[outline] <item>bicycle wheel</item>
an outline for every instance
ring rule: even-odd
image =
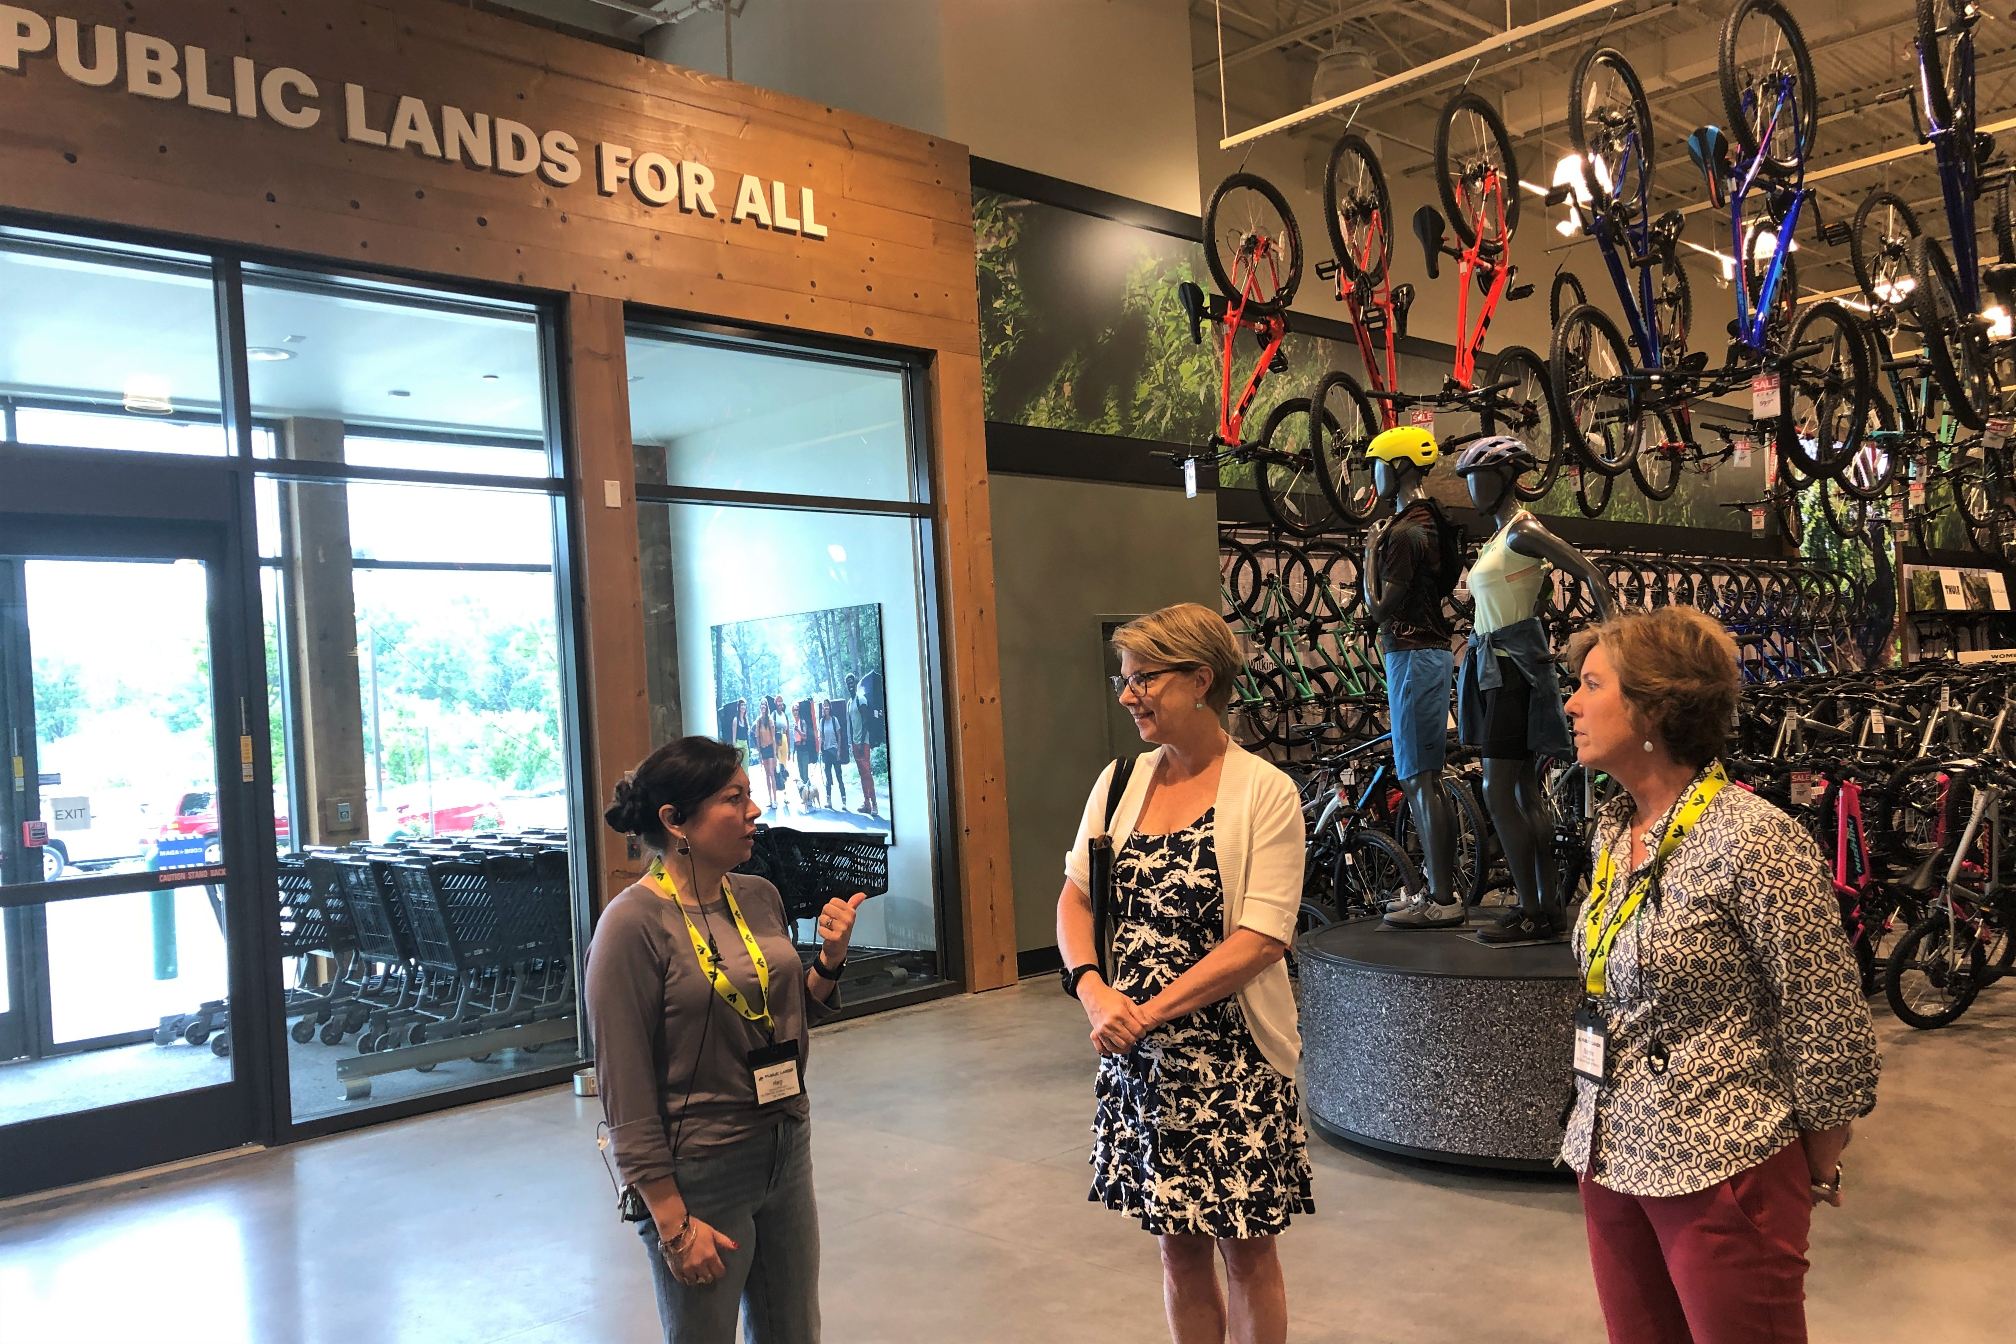
[[[1600,308],[1586,304],[1571,310],[1555,328],[1548,364],[1568,446],[1601,475],[1616,476],[1629,468],[1637,412],[1628,377],[1633,368],[1626,343],[1615,323]],[[1612,426],[1627,432],[1612,435]]]
[[[1342,919],[1379,914],[1387,901],[1399,897],[1413,898],[1424,892],[1427,886],[1414,862],[1393,839],[1380,831],[1360,829],[1349,832],[1340,844],[1332,876],[1332,904]]]
[[[1776,227],[1767,220],[1759,220],[1746,227],[1741,268],[1745,294],[1753,312],[1758,310],[1762,293],[1777,246]],[[1786,252],[1764,326],[1766,347],[1773,350],[1783,350],[1798,302],[1797,273],[1795,254]]]
[[[1970,548],[1986,556],[2000,560],[2009,530],[2010,506],[1998,484],[1999,474],[1996,465],[1976,440],[1964,451],[1956,453],[1951,469],[1950,483],[1956,508],[1962,519],[1966,541]]]
[[[1654,300],[1654,313],[1659,339],[1661,366],[1668,367],[1677,364],[1687,351],[1692,319],[1691,286],[1684,268],[1676,255],[1660,262]]]
[[[1284,197],[1274,185],[1255,174],[1237,172],[1222,181],[1212,195],[1203,220],[1206,261],[1214,281],[1223,295],[1235,301],[1243,297],[1247,312],[1257,315],[1271,314],[1290,305],[1302,274],[1304,255],[1298,224]]]
[[[1257,546],[1253,550],[1264,566],[1267,577],[1261,583],[1278,582],[1283,611],[1267,612],[1264,602],[1258,604],[1256,620],[1271,618],[1278,624],[1283,617],[1297,621],[1307,619],[1315,611],[1318,600],[1318,585],[1315,572],[1303,550],[1286,540],[1274,539]]]
[[[1335,256],[1347,278],[1377,284],[1389,266],[1392,246],[1392,209],[1390,195],[1376,154],[1364,138],[1355,134],[1342,135],[1330,153],[1324,180],[1325,223]]]
[[[1290,398],[1271,410],[1262,431],[1262,455],[1256,463],[1262,505],[1275,524],[1288,534],[1305,538],[1319,535],[1338,524],[1338,515],[1322,485],[1311,446],[1337,427],[1331,424],[1312,424],[1309,398]]]
[[[1840,479],[1820,481],[1822,513],[1830,529],[1843,540],[1866,542],[1868,524],[1879,514],[1875,501],[1846,492]]]
[[[1606,213],[1613,202],[1621,203],[1623,218],[1633,218],[1647,198],[1652,177],[1655,134],[1650,109],[1638,77],[1620,52],[1606,46],[1586,52],[1572,71],[1569,89],[1568,132],[1596,213]]]
[[[1229,535],[1221,537],[1221,561],[1225,567],[1224,585],[1226,598],[1235,614],[1249,621],[1261,620],[1264,572],[1258,556],[1250,546]]]
[[[1434,155],[1441,201],[1450,223],[1465,247],[1477,245],[1482,236],[1481,254],[1494,257],[1504,250],[1516,225],[1520,203],[1519,175],[1510,137],[1499,114],[1480,95],[1465,92],[1448,102],[1437,123]]]
[[[1576,501],[1579,509],[1586,518],[1601,518],[1608,510],[1616,479],[1606,473],[1579,468],[1574,474]],[[1616,433],[1614,426],[1609,432]]]
[[[1894,479],[1901,456],[1901,442],[1896,432],[1897,416],[1887,399],[1878,391],[1872,393],[1869,413],[1860,443],[1845,469],[1832,483],[1847,495],[1862,500],[1876,500],[1886,492]]]
[[[1912,296],[1924,344],[1935,377],[1953,415],[1969,429],[1982,430],[1994,404],[1990,353],[1985,336],[1964,304],[1947,251],[1936,237],[1922,236],[1911,240],[1909,254],[1914,288]]]
[[[1379,503],[1373,463],[1364,452],[1380,423],[1361,387],[1347,372],[1331,371],[1319,381],[1311,404],[1321,412],[1309,415],[1310,451],[1320,488],[1335,511],[1346,523],[1361,524],[1369,519]]]
[[[1875,379],[1868,341],[1854,312],[1833,299],[1809,304],[1798,316],[1779,365],[1781,413],[1777,421],[1777,443],[1784,458],[1810,476],[1838,477],[1846,471],[1860,444],[1869,418]]]
[[[1817,128],[1817,93],[1812,63],[1797,22],[1779,0],[1739,0],[1724,22],[1719,43],[1718,74],[1727,119],[1745,158],[1761,156],[1763,173],[1780,178],[1793,176],[1811,152]]]
[[[1534,456],[1537,467],[1522,474],[1512,485],[1517,498],[1530,501],[1542,498],[1553,486],[1562,467],[1561,436],[1553,406],[1552,389],[1546,364],[1535,351],[1517,345],[1506,347],[1494,361],[1486,381],[1490,385],[1512,382],[1479,418],[1484,434],[1503,434],[1518,438]]]
[[[1851,264],[1858,286],[1873,304],[1899,306],[1906,301],[1914,286],[1907,254],[1909,242],[1921,233],[1917,219],[1907,203],[1893,192],[1873,191],[1863,200],[1855,215],[1849,240]]]
[[[1677,489],[1687,449],[1674,417],[1664,409],[1656,409],[1640,418],[1637,443],[1630,457],[1630,471],[1640,490],[1648,499],[1658,502],[1670,499]]]
[[[1985,957],[1968,924],[1958,924],[1959,944],[1945,912],[1936,912],[1909,930],[1893,950],[1883,971],[1885,996],[1897,1018],[1918,1029],[1935,1029],[1955,1022],[1972,1004],[1985,978]]]
[[[1970,0],[1916,0],[1917,41],[1923,68],[1922,84],[1933,121],[1942,127],[1954,124],[1956,111],[1971,115],[1967,102],[1967,76],[1972,64],[1972,26],[1976,12]]]
[[[1317,571],[1331,611],[1338,620],[1347,620],[1362,602],[1359,559],[1350,547],[1326,542],[1319,547],[1313,545],[1307,549],[1310,565]]]
[[[1556,273],[1550,286],[1549,307],[1550,329],[1559,325],[1563,316],[1569,311],[1588,302],[1586,290],[1577,276],[1564,270]]]

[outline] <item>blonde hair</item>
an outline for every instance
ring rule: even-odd
[[[1114,632],[1111,643],[1118,649],[1157,666],[1180,670],[1207,669],[1212,673],[1211,683],[1203,695],[1214,712],[1224,714],[1235,691],[1235,680],[1246,664],[1222,616],[1198,603],[1180,603],[1127,622]]]
[[[1590,650],[1601,644],[1614,668],[1623,697],[1648,725],[1676,762],[1700,768],[1721,754],[1741,688],[1737,644],[1721,625],[1692,606],[1667,606],[1648,612],[1628,612],[1577,632],[1569,642],[1567,656],[1570,667],[1578,676]]]

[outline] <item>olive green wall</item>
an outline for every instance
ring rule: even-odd
[[[1179,489],[997,474],[990,476],[1010,829],[1018,951],[1054,946],[1054,912],[1064,860],[1095,776],[1118,751],[1141,749],[1139,739],[1115,708],[1107,683],[1101,624],[1188,600],[1218,608],[1217,522],[1214,497],[1208,492],[1187,500]]]

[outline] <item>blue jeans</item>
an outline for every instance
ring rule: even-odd
[[[1423,772],[1442,769],[1446,762],[1448,719],[1455,661],[1449,649],[1387,651],[1384,656],[1397,778],[1404,780]]]
[[[733,1344],[738,1315],[746,1312],[745,1344],[816,1344],[820,1340],[818,1223],[814,1194],[808,1122],[786,1118],[773,1129],[715,1153],[678,1160],[673,1176],[690,1213],[740,1245],[738,1250],[721,1252],[725,1277],[710,1285],[685,1285],[675,1280],[659,1250],[655,1224],[648,1218],[637,1225],[652,1268],[659,1314],[669,1344]]]

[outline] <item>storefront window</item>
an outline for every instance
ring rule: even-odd
[[[23,230],[0,229],[0,295],[5,295],[5,320],[0,325],[0,413],[6,441],[45,445],[222,456],[228,451],[220,419],[220,381],[215,294],[210,263],[206,258],[64,238]]]
[[[700,345],[641,329],[630,340],[632,434],[638,469],[648,672],[654,742],[697,733],[741,744],[764,826],[812,835],[813,842],[886,867],[885,891],[863,906],[841,996],[849,1005],[942,980],[934,782],[937,778],[922,523],[910,501],[911,436],[902,369]],[[757,864],[770,863],[808,957],[817,951],[809,918],[831,892],[781,858],[786,848],[759,840]],[[902,501],[885,509],[772,507],[763,500],[773,495]],[[737,491],[750,503],[678,502],[681,488]]]

